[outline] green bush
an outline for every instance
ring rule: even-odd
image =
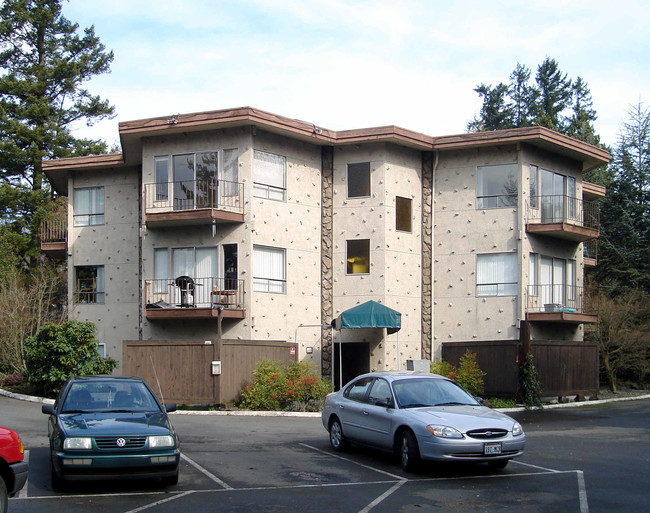
[[[485,401],[484,405],[493,408],[515,408],[517,405],[516,401],[513,399],[494,398],[490,398]]]
[[[116,361],[111,358],[102,358],[98,352],[98,341],[95,335],[95,327],[93,323],[70,320],[59,324],[50,323],[43,325],[34,337],[29,337],[25,342],[24,346],[26,370],[25,375],[29,383],[35,386],[46,395],[51,396],[55,395],[66,380],[75,375],[85,375],[110,374],[117,365]]]
[[[477,361],[477,355],[468,349],[460,359],[459,366],[455,367],[447,361],[431,362],[431,373],[439,374],[453,380],[474,396],[482,396],[484,389],[484,379],[485,374],[480,368]]]
[[[253,410],[269,410],[318,411],[324,398],[331,390],[330,383],[320,378],[308,362],[293,362],[288,365],[281,362],[270,360],[264,360],[259,363],[254,373],[253,382],[246,385],[241,393],[240,407]]]

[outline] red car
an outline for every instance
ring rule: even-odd
[[[28,474],[28,465],[24,460],[24,449],[22,441],[16,432],[10,429],[0,427],[0,513],[6,513],[8,506],[8,497],[12,497],[20,491],[26,482]]]

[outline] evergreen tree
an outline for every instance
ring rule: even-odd
[[[623,292],[627,289],[640,289],[650,294],[650,110],[640,103],[628,110],[629,120],[623,124],[618,145],[614,152],[609,172],[611,180],[607,187],[607,194],[601,204],[599,251],[596,273],[601,284],[613,295]]]
[[[579,76],[572,85],[572,115],[568,122],[567,135],[594,145],[600,145],[600,138],[595,132],[593,123],[597,118],[596,112],[593,108],[593,104],[590,91],[585,81]]]
[[[472,132],[496,130],[501,129],[512,128],[512,113],[507,101],[508,87],[505,83],[500,83],[494,87],[481,84],[474,89],[483,99],[483,102],[480,114],[472,121],[468,123],[468,131]]]
[[[537,88],[539,95],[536,103],[535,114],[535,124],[549,128],[560,132],[564,132],[565,126],[561,115],[563,111],[571,105],[572,92],[571,81],[566,74],[563,75],[559,69],[558,64],[555,60],[547,57],[537,70],[536,79]]]
[[[81,36],[77,26],[62,16],[61,0],[4,0],[0,5],[0,188],[0,212],[5,222],[2,228],[21,234],[35,234],[39,217],[34,214],[40,209],[47,207],[49,188],[44,182],[41,163],[42,159],[101,153],[106,152],[106,145],[102,141],[77,139],[72,135],[71,127],[76,121],[84,120],[89,124],[112,115],[115,109],[98,96],[94,96],[82,85],[93,76],[108,72],[113,58],[112,52],[107,52],[94,33],[94,27],[86,28]],[[32,251],[36,241],[32,236]]]
[[[527,67],[517,63],[517,68],[510,74],[510,85],[508,91],[509,98],[511,99],[512,125],[515,127],[523,127],[530,126],[534,124],[533,112],[535,103],[539,95],[538,91],[529,84],[531,72]]]

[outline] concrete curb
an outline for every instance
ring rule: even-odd
[[[213,411],[178,410],[170,415],[222,416],[241,416],[264,417],[287,417],[310,418],[320,418],[321,412],[298,412],[276,411],[252,411],[248,410],[238,411],[225,411],[221,410]],[[650,393],[645,395],[597,400],[554,404],[546,405],[541,408],[533,409],[527,409],[523,407],[511,408],[497,408],[494,410],[506,413],[513,413],[527,411],[541,411],[555,409],[591,406],[616,402],[650,399]],[[0,396],[4,396],[19,400],[44,404],[53,404],[54,400],[40,397],[18,394],[0,389]]]

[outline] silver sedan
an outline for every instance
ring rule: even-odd
[[[504,468],[510,459],[523,455],[525,445],[525,436],[521,425],[509,416],[481,405],[479,401],[451,380],[435,374],[390,371],[367,374],[357,377],[340,390],[326,397],[322,417],[323,426],[328,430],[332,448],[338,452],[352,442],[394,452],[400,457],[402,467],[406,472],[415,469],[422,460],[486,462],[495,469]]]

